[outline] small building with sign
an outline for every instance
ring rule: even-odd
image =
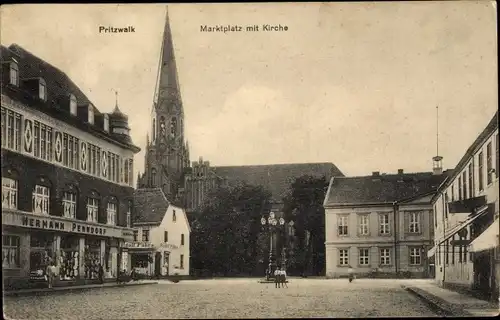
[[[124,243],[124,249],[128,258],[127,270],[134,269],[139,273],[155,277],[163,277],[176,275],[183,276],[189,275],[190,246],[190,226],[184,209],[171,203],[160,188],[135,189],[134,200],[134,214],[133,219],[134,237],[133,241]]]
[[[2,185],[2,268],[6,289],[30,285],[38,280],[43,280],[47,264],[54,262],[59,271],[56,285],[63,285],[80,281],[97,281],[99,263],[103,266],[107,278],[116,278],[120,262],[121,248],[124,242],[132,240],[131,218],[133,207],[133,157],[140,149],[132,143],[129,133],[128,117],[120,111],[117,104],[113,112],[108,113],[100,112],[66,74],[18,45],[13,44],[8,47],[1,46],[1,153]]]

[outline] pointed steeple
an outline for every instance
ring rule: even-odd
[[[168,7],[166,13],[166,18],[163,35],[159,66],[157,84],[155,91],[155,100],[159,102],[155,107],[164,108],[164,102],[165,100],[171,103],[180,102],[180,89],[176,64],[174,48],[168,13]]]

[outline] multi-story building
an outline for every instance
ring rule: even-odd
[[[190,249],[190,226],[184,209],[169,202],[160,187],[149,189],[137,189],[134,198],[134,210],[135,214],[133,218],[134,238],[132,242],[126,242],[124,246],[127,253],[124,252],[126,264],[122,268],[128,270],[134,269],[139,273],[158,277],[160,276],[179,275],[184,276],[189,275]]]
[[[498,289],[500,278],[500,267],[499,244],[498,239],[500,226],[498,222],[499,210],[498,198],[499,194],[498,176],[499,166],[498,113],[495,114],[492,119],[467,150],[453,171],[452,175],[442,185],[432,201],[434,208],[435,246],[428,256],[435,256],[436,266],[436,281],[441,285],[459,290],[471,290],[494,297],[498,295]]]
[[[97,278],[97,265],[101,262],[108,276],[116,276],[120,258],[120,248],[126,239],[132,237],[130,222],[133,205],[133,157],[140,150],[130,139],[127,116],[116,107],[111,114],[99,112],[89,99],[68,77],[65,73],[17,45],[1,48],[1,147],[2,181],[2,268],[7,287],[19,284],[25,285],[37,279],[43,279],[46,265],[52,260],[59,267],[60,281]]]
[[[332,177],[324,202],[326,236],[326,276],[333,278],[346,276],[349,266],[353,267],[359,276],[398,276],[427,277],[433,272],[432,265],[426,258],[425,252],[432,247],[433,232],[432,207],[430,200],[447,173],[438,168],[435,172],[405,173],[400,169],[397,174],[382,174],[374,171],[371,176],[351,177]]]

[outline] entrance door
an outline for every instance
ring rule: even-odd
[[[482,293],[486,295],[491,292],[490,288],[491,288],[490,280],[491,272],[491,257],[488,251],[484,251],[486,252],[476,253],[476,259],[474,265],[474,269],[476,276],[476,285],[477,289]]]
[[[161,273],[161,252],[156,252],[155,255],[155,277],[158,278],[160,277]]]

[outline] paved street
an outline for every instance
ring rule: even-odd
[[[11,319],[79,319],[184,318],[252,318],[275,317],[353,317],[412,316],[423,317],[436,315],[418,299],[401,288],[401,284],[412,283],[408,280],[390,280],[358,279],[349,284],[347,280],[299,279],[291,279],[288,289],[275,289],[273,284],[259,284],[256,279],[221,279],[212,280],[182,281],[176,284],[162,281],[158,284],[140,286],[98,289],[80,292],[55,293],[41,296],[5,297],[4,304],[4,314]]]

